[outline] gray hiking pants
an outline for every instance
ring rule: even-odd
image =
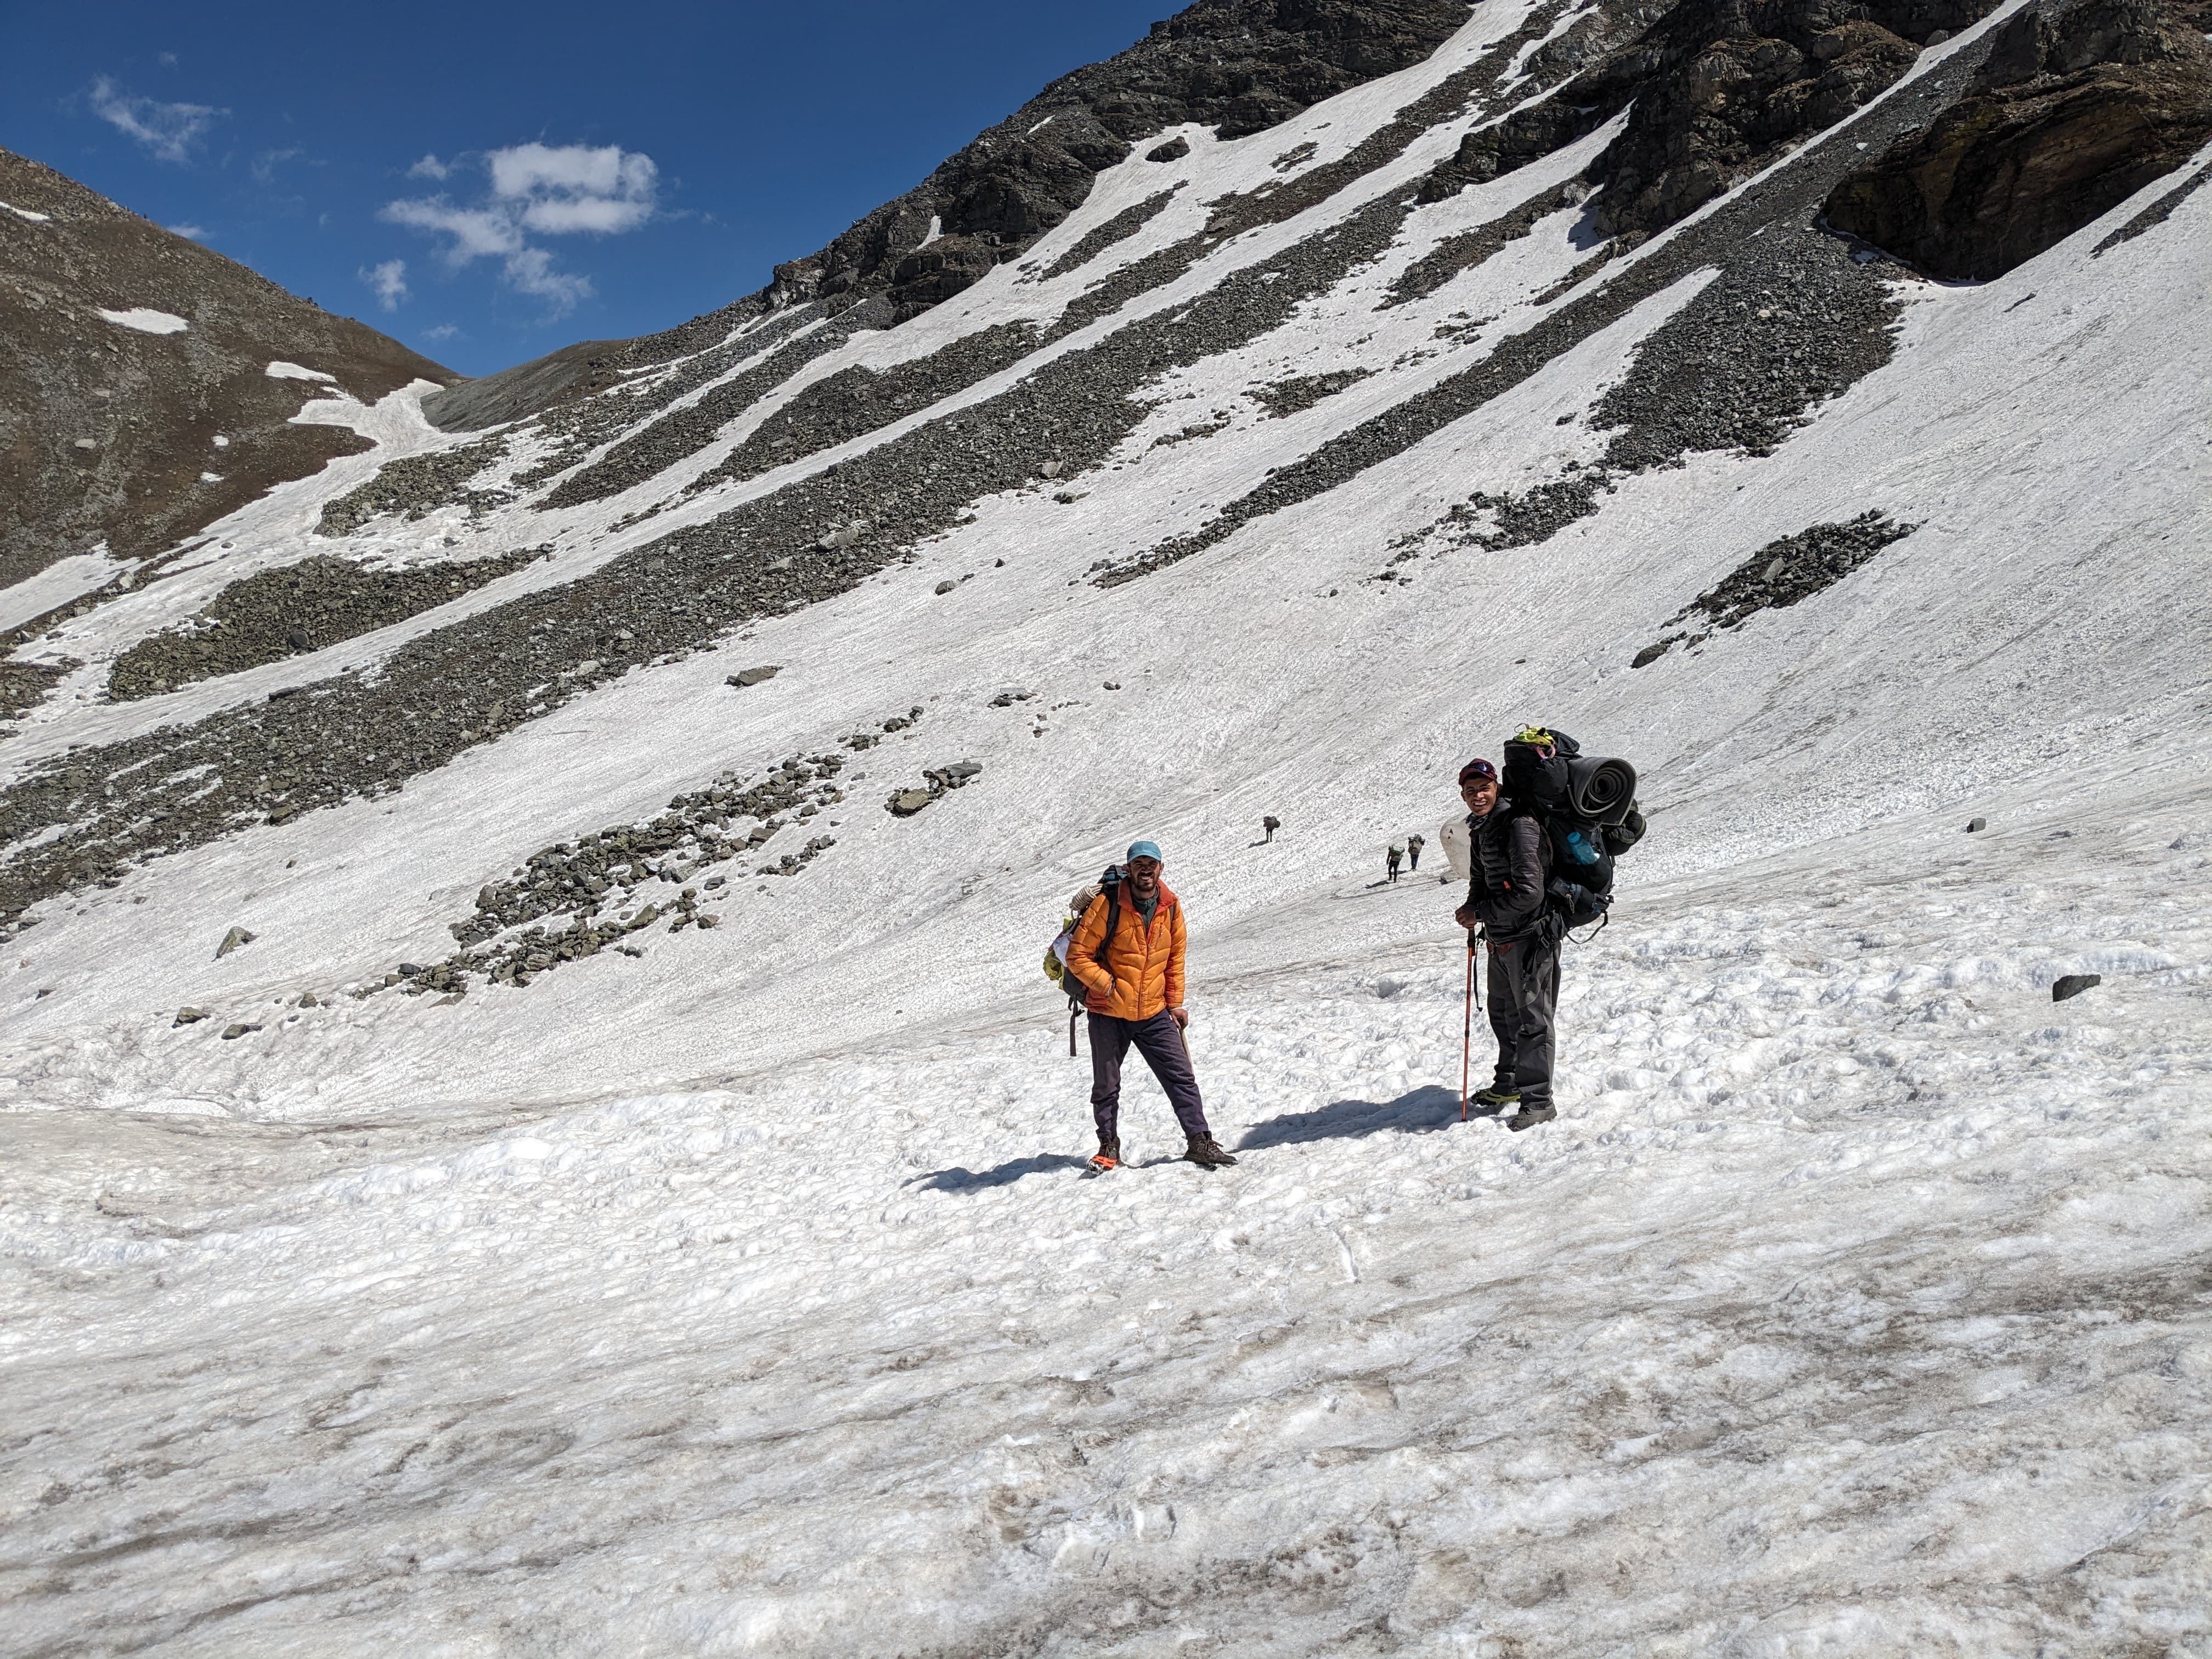
[[[1558,942],[1532,937],[1488,945],[1487,989],[1489,1021],[1499,1043],[1493,1086],[1501,1091],[1518,1091],[1524,1106],[1551,1104],[1556,1009],[1560,981],[1560,957]]]
[[[1088,1015],[1088,1033],[1094,1072],[1092,1102],[1096,1123],[1101,1142],[1118,1140],[1118,1113],[1122,1063],[1132,1043],[1139,1050],[1163,1089],[1187,1138],[1209,1134],[1192,1063],[1181,1030],[1168,1012],[1163,1012],[1146,1020],[1133,1021],[1094,1013]]]

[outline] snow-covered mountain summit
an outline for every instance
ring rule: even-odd
[[[1653,5],[1207,6],[1038,102],[763,293],[647,341],[596,343],[453,390],[335,387],[297,417],[374,442],[263,495],[16,651],[33,690],[3,743],[12,1391],[24,1404],[7,1560],[33,1651],[602,1650],[1513,1652],[2093,1650],[2201,1639],[2205,1082],[2206,410],[2212,125],[2201,8],[2136,4]],[[1560,1121],[1524,1138],[1456,1121],[1463,957],[1443,885],[1377,885],[1384,843],[1452,812],[1456,765],[1529,719],[1636,761],[1650,823],[1607,932],[1568,960]],[[1037,965],[1066,896],[1139,834],[1160,842],[1193,924],[1193,1050],[1237,1171],[1136,1169],[1076,1187],[1086,1088]],[[2051,981],[2085,970],[2105,985],[2054,1012]]]

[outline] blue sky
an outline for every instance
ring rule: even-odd
[[[923,6],[854,0],[838,4],[432,5],[409,1],[361,9],[287,3],[34,5],[0,0],[0,145],[41,161],[161,223],[179,228],[332,311],[358,316],[463,373],[484,374],[582,338],[628,337],[672,325],[761,287],[775,264],[812,251],[1068,70],[1118,52],[1177,7],[1174,0],[945,0]]]

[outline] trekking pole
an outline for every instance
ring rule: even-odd
[[[1069,1050],[1071,1057],[1078,1057],[1077,1037],[1077,1023],[1080,1006],[1075,1000],[1071,999],[1068,1031]]]
[[[1471,945],[1467,952],[1466,998],[1463,1018],[1462,1086],[1462,1121],[1467,1121],[1468,1105],[1468,1085],[1471,1059],[1471,1037],[1474,986],[1474,953]]]

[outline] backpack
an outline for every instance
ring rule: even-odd
[[[1109,866],[1098,882],[1079,891],[1073,898],[1060,929],[1044,956],[1043,970],[1048,979],[1066,993],[1069,1006],[1071,1054],[1075,1054],[1075,1024],[1078,1014],[1083,1011],[1090,992],[1067,968],[1067,957],[1076,930],[1092,902],[1103,893],[1109,900],[1107,923],[1097,950],[1102,955],[1116,933],[1121,913],[1119,887],[1126,874],[1120,866]]]
[[[1559,933],[1607,918],[1617,858],[1638,844],[1646,826],[1636,801],[1637,774],[1627,761],[1582,756],[1578,743],[1563,732],[1531,727],[1505,743],[1501,783],[1516,811],[1536,817],[1545,831],[1553,871],[1547,883],[1547,908]]]

